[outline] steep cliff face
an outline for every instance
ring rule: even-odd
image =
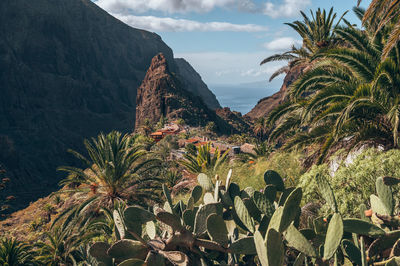
[[[206,105],[211,109],[214,110],[221,107],[216,97],[209,89],[206,84],[202,81],[201,77],[189,63],[185,59],[181,58],[176,58],[175,61],[179,75],[181,76],[181,80],[187,90],[191,92],[195,95],[201,97]]]
[[[228,124],[216,115],[214,111],[208,108],[200,97],[195,95],[187,89],[185,82],[182,82],[179,75],[173,74],[170,70],[166,59],[164,55],[161,53],[154,57],[143,81],[137,92],[136,107],[136,123],[135,128],[139,128],[147,118],[152,123],[158,122],[162,116],[172,120],[183,118],[187,124],[194,126],[204,126],[207,122],[214,121],[220,132],[229,132],[230,128]]]
[[[101,131],[106,132],[117,130],[124,132],[132,131],[135,123],[136,92],[142,81],[153,57],[161,51],[169,63],[169,67],[172,72],[178,72],[171,49],[156,34],[132,28],[111,16],[89,0],[1,0],[0,8],[0,164],[4,165],[12,180],[7,189],[18,198],[19,207],[36,198],[47,194],[55,189],[60,178],[55,169],[61,165],[76,164],[72,156],[66,153],[69,148],[82,151],[84,138],[95,136]]]
[[[252,120],[254,120],[260,117],[266,117],[269,113],[286,99],[287,95],[287,90],[290,85],[299,77],[303,70],[301,67],[295,67],[288,72],[284,79],[283,85],[278,92],[268,97],[261,99],[253,109],[248,113],[244,116]]]

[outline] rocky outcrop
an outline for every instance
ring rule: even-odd
[[[211,121],[215,122],[220,132],[229,132],[230,128],[228,124],[217,116],[214,111],[208,108],[200,97],[193,94],[185,87],[185,83],[180,80],[180,76],[172,73],[169,68],[166,57],[161,52],[152,59],[151,64],[141,85],[137,90],[136,107],[136,121],[135,128],[139,128],[147,118],[152,123],[158,122],[163,115],[170,120],[175,120],[180,118],[184,119],[187,124],[193,126],[204,126]]]
[[[201,97],[204,102],[210,109],[214,110],[221,107],[215,95],[211,92],[207,86],[203,81],[201,77],[189,63],[185,59],[181,58],[176,58],[175,61],[180,79],[184,85],[186,89],[195,95]]]
[[[232,111],[227,107],[222,108],[216,109],[216,114],[224,120],[229,124],[239,133],[248,133],[249,129],[250,129],[250,125],[242,116],[240,112]]]
[[[268,97],[261,99],[253,109],[248,113],[244,116],[252,120],[254,120],[260,117],[265,117],[275,108],[280,104],[286,100],[287,94],[287,90],[290,85],[299,77],[302,72],[302,67],[295,67],[289,71],[284,79],[283,85],[278,92]]]
[[[83,152],[83,139],[114,130],[129,132],[135,128],[136,92],[142,81],[153,57],[162,51],[169,66],[170,72],[178,73],[171,49],[154,33],[132,28],[111,16],[89,0],[1,0],[0,8],[0,164],[4,165],[12,181],[7,187],[17,198],[15,207],[19,208],[33,200],[55,190],[60,179],[65,174],[56,172],[56,168],[61,165],[76,165],[75,158],[66,152],[69,148]],[[186,76],[185,71],[180,68],[181,76]],[[189,75],[188,80],[194,79]]]

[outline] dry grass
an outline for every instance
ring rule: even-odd
[[[49,229],[52,222],[57,216],[61,212],[70,206],[80,204],[84,199],[78,199],[76,195],[63,193],[57,193],[38,200],[32,203],[26,208],[13,213],[10,217],[0,222],[0,235],[8,237],[12,237],[22,241],[26,241],[30,243],[44,239],[43,233]]]
[[[263,176],[266,170],[276,170],[282,177],[284,179],[287,186],[296,186],[298,182],[298,178],[306,171],[302,166],[303,154],[296,151],[291,152],[274,152],[267,158],[262,158],[244,163],[239,161],[229,163],[220,169],[218,173],[222,180],[225,180],[229,169],[233,169],[232,180],[235,182],[243,189],[250,186],[256,189],[263,189],[265,186]]]

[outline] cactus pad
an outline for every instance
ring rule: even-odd
[[[324,254],[323,259],[328,260],[335,254],[337,249],[340,245],[343,234],[343,222],[340,214],[339,213],[335,213],[332,217],[329,223],[325,240],[324,249]]]
[[[254,233],[255,229],[254,221],[244,203],[242,199],[238,196],[236,196],[234,200],[234,202],[235,210],[239,218],[246,227],[250,232]]]
[[[271,170],[267,170],[264,174],[264,180],[267,185],[274,185],[278,191],[284,191],[285,187],[283,180],[279,174],[275,171]]]

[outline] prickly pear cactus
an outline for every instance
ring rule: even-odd
[[[332,215],[309,219],[304,227],[299,227],[301,211],[302,189],[294,187],[285,187],[284,182],[276,171],[266,171],[264,175],[265,187],[263,191],[257,191],[250,187],[242,189],[232,181],[232,171],[230,171],[225,184],[218,178],[213,179],[204,174],[198,176],[199,185],[194,187],[187,201],[174,201],[167,187],[163,186],[165,203],[148,210],[138,206],[128,206],[122,211],[116,209],[113,213],[117,242],[111,245],[104,242],[93,243],[88,253],[102,265],[259,265],[267,266],[292,265],[360,265],[365,266],[375,262],[379,265],[398,265],[400,254],[400,219],[392,214],[399,212],[390,186],[400,184],[400,179],[388,177],[378,178],[376,182],[376,195],[371,195],[370,211],[366,205],[362,209],[361,218],[343,218],[338,211],[336,200],[328,180],[320,176],[316,177],[321,193],[325,201],[332,209]]]

